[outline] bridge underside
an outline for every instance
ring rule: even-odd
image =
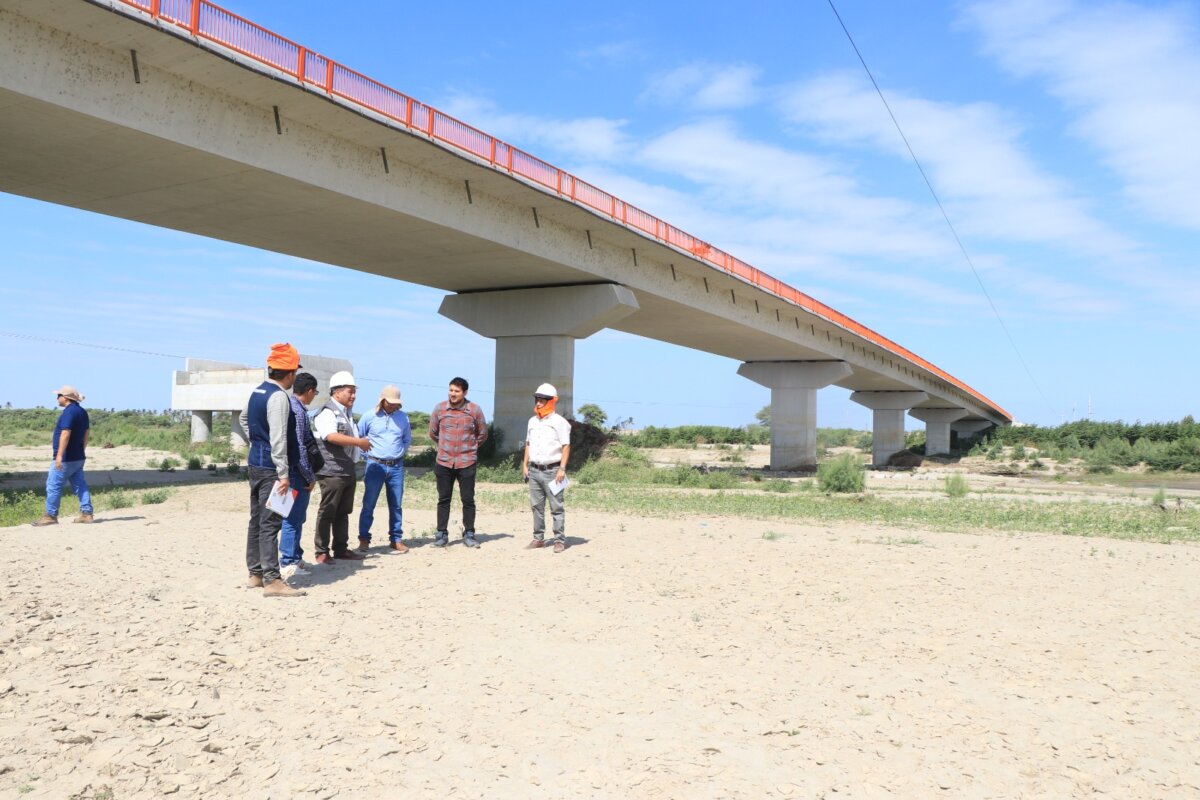
[[[378,119],[242,62],[232,53],[214,54],[179,34],[104,8],[100,0],[0,0],[0,191],[309,259],[457,293],[598,284],[626,286],[635,300],[607,327],[748,362],[844,362],[832,383],[860,393],[907,392],[917,409],[963,409],[967,421],[1007,422],[1001,414],[958,386],[856,334],[592,211]]]

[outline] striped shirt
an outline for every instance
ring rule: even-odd
[[[479,447],[488,437],[487,422],[479,405],[465,399],[458,407],[453,406],[447,401],[443,401],[436,406],[430,416],[429,436],[437,445],[436,462],[443,466],[456,469],[468,467],[476,463]]]

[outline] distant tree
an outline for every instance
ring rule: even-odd
[[[771,424],[771,409],[770,405],[766,405],[755,414],[755,418],[759,424],[769,429]]]
[[[588,403],[581,406],[577,409],[577,414],[588,424],[598,428],[603,428],[608,418],[607,414],[597,405],[592,403]]]

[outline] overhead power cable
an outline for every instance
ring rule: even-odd
[[[186,360],[187,356],[103,344],[92,342],[86,342],[5,331],[0,331],[0,336],[24,340],[66,345],[174,359]],[[698,408],[739,408],[734,404],[703,404],[667,401],[598,400],[578,398],[587,402],[647,406],[668,406]],[[359,376],[358,380],[365,382],[373,382],[383,385],[390,384],[407,387],[415,387],[433,389],[444,389],[445,385],[431,385],[407,381]],[[475,387],[471,390],[479,393],[494,394],[493,390]]]
[[[961,252],[1016,356],[1031,382],[1048,409],[1052,405],[1033,374],[1009,330],[959,234],[956,229],[897,118],[840,14],[833,0],[826,0],[887,112]]]

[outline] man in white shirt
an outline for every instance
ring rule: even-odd
[[[335,559],[361,561],[364,557],[349,548],[349,516],[352,511],[356,484],[356,464],[360,457],[360,450],[368,451],[372,448],[368,439],[360,436],[352,411],[357,389],[354,377],[349,372],[339,371],[332,376],[330,382],[330,398],[313,420],[313,428],[324,463],[317,475],[321,490],[315,535],[316,563],[328,564]]]
[[[533,538],[526,549],[544,548],[545,522],[545,503],[549,501],[553,523],[554,542],[553,551],[558,554],[566,550],[565,531],[564,488],[562,484],[566,479],[566,468],[569,460],[571,427],[569,422],[556,412],[557,391],[551,384],[543,383],[534,392],[535,407],[534,414],[528,422],[522,467],[522,473],[529,486],[534,525]]]

